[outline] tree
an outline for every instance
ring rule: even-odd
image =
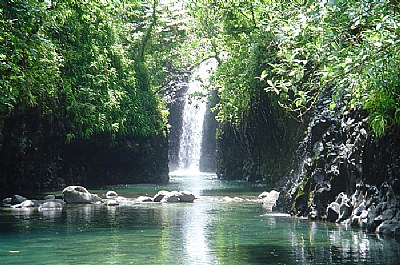
[[[243,121],[243,116],[252,108],[253,100],[259,93],[258,88],[262,87],[287,113],[300,120],[312,109],[324,90],[334,90],[331,108],[365,109],[370,113],[370,125],[377,136],[383,135],[388,127],[400,125],[398,69],[399,39],[397,27],[399,20],[397,1],[344,1],[340,0],[298,1],[191,1],[192,13],[198,21],[203,21],[198,31],[206,40],[222,60],[216,75],[217,85],[221,101],[217,108],[219,120],[238,124]]]
[[[7,0],[2,2],[0,9],[1,44],[0,51],[0,123],[14,112],[22,112],[30,108],[38,109],[43,117],[58,117],[64,124],[66,141],[69,142],[76,138],[88,139],[95,134],[107,134],[114,138],[119,135],[132,136],[146,136],[164,133],[167,112],[159,92],[166,77],[165,67],[169,53],[175,49],[184,33],[184,29],[180,29],[182,23],[172,23],[171,20],[182,14],[170,13],[166,5],[160,5],[157,0],[147,1],[134,0],[114,1],[34,1]]]

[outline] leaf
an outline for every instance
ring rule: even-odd
[[[264,80],[268,75],[268,74],[267,70],[263,70],[260,77],[260,80]],[[269,81],[271,80],[267,80],[267,84],[268,82]]]

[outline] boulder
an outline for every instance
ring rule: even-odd
[[[179,198],[180,202],[185,202],[192,203],[195,199],[195,195],[192,193],[188,191],[183,191],[179,192]]]
[[[61,210],[63,209],[65,202],[55,201],[48,201],[39,206],[38,210],[41,211]]]
[[[344,193],[344,192],[340,192],[335,201],[340,205],[344,203],[347,203],[348,199],[349,201],[347,194]]]
[[[11,204],[20,204],[26,200],[28,199],[20,195],[13,195],[11,199]]]
[[[6,206],[10,206],[12,202],[12,198],[5,198],[4,200],[3,198],[2,204]]]
[[[394,232],[394,236],[396,237],[400,237],[400,227],[397,227]]]
[[[175,203],[180,202],[180,193],[176,191],[172,191],[170,192],[166,195],[163,198],[160,202],[163,203]]]
[[[48,195],[44,197],[44,200],[52,200],[56,199],[55,195]]]
[[[337,222],[335,221],[339,218],[340,210],[340,205],[336,202],[332,202],[327,208],[327,221],[330,222]]]
[[[81,186],[67,186],[63,191],[63,197],[65,202],[68,203],[96,203],[101,201],[101,199],[98,195],[92,194],[85,188]]]
[[[107,191],[106,195],[106,199],[107,197],[108,199],[118,197],[118,196],[117,192],[113,191]]]
[[[384,221],[380,219],[382,218],[376,218],[377,212],[375,206],[372,206],[368,208],[367,224],[366,229],[370,232],[375,232],[377,227]]]
[[[392,219],[395,215],[396,214],[392,209],[388,209],[384,211],[381,215],[377,216],[374,220],[379,221],[384,221]]]
[[[169,202],[167,203],[184,202],[192,202],[195,200],[195,196],[192,192],[188,191],[168,191],[162,190],[157,193],[152,199],[153,202],[160,202],[164,203]]]
[[[159,191],[153,198],[153,201],[156,202],[161,202],[161,200],[171,192],[168,191],[163,190]]]
[[[266,200],[268,201],[272,201],[276,202],[276,200],[278,200],[280,193],[280,192],[273,190],[272,190],[269,192],[265,191],[261,193],[258,197],[258,199]]]
[[[33,201],[31,200],[26,200],[22,202],[23,203],[13,205],[10,207],[15,208],[23,208],[34,207],[35,205]]]
[[[139,196],[136,200],[135,198],[135,202],[141,203],[146,202],[153,202],[153,198],[146,196]]]
[[[396,232],[397,231],[395,230],[400,228],[400,223],[397,221],[387,220],[383,222],[376,228],[376,233],[380,234],[391,235],[389,236],[394,236]]]
[[[352,210],[352,206],[350,205],[346,202],[347,203],[342,203],[340,206],[339,215],[339,219],[337,221],[341,222],[347,219],[351,216]]]
[[[359,206],[354,209],[353,214],[353,215],[358,216],[360,216],[363,211],[365,211],[365,206],[362,202]]]
[[[268,192],[266,191],[262,192],[258,197],[259,200],[261,200],[261,203],[268,209],[266,210],[272,211],[272,209],[275,205],[276,207],[276,203],[279,198],[280,192],[273,190],[272,190]]]

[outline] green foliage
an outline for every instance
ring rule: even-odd
[[[56,82],[59,76],[58,68],[60,64],[60,57],[56,52],[56,48],[41,29],[41,24],[46,22],[44,18],[46,10],[46,4],[35,1],[3,1],[0,5],[0,114],[7,114],[13,109],[15,105],[19,105],[21,109],[28,107],[36,106],[41,102],[46,102],[43,111],[52,111],[48,107],[55,103],[57,91]]]
[[[198,31],[210,46],[209,50],[218,53],[222,63],[216,74],[217,87],[221,101],[217,107],[219,120],[237,123],[250,108],[262,87],[286,111],[300,120],[315,104],[324,90],[333,88],[335,92],[330,107],[334,108],[339,106],[338,101],[345,102],[345,106],[352,109],[365,109],[371,113],[371,127],[377,136],[383,136],[387,128],[391,126],[400,125],[399,66],[399,4],[393,0],[347,1],[340,0],[296,1],[216,1],[202,0],[192,2],[191,6],[196,20],[202,26]]]
[[[31,107],[39,108],[43,115],[56,115],[65,123],[67,143],[79,137],[86,139],[97,133],[107,133],[114,138],[118,135],[145,136],[163,133],[166,123],[167,112],[163,102],[157,92],[165,76],[155,76],[166,60],[168,51],[174,49],[181,32],[173,32],[174,25],[165,26],[170,22],[165,8],[161,8],[156,0],[150,1],[131,0],[117,1],[93,0],[81,1],[67,0],[69,1],[5,0],[0,5],[0,116],[2,120],[13,111],[22,111]],[[159,25],[169,29],[169,33],[158,35]],[[159,48],[160,43],[173,43]]]

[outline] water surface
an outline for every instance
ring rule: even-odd
[[[194,203],[169,204],[145,203],[127,207],[110,207],[98,205],[78,205],[68,206],[61,211],[39,212],[33,209],[0,209],[0,264],[359,264],[396,264],[400,256],[400,244],[393,239],[384,239],[342,226],[296,219],[282,214],[270,213],[257,202],[251,201],[267,187],[241,182],[218,181],[214,175],[206,174],[189,177],[183,176],[173,176],[168,186],[148,185],[137,185],[108,187],[95,191],[101,196],[109,189],[115,189],[119,194],[129,197],[136,197],[140,195],[153,195],[159,190],[192,190],[198,198]],[[238,196],[249,200],[237,202],[224,199],[225,195],[232,197]]]

